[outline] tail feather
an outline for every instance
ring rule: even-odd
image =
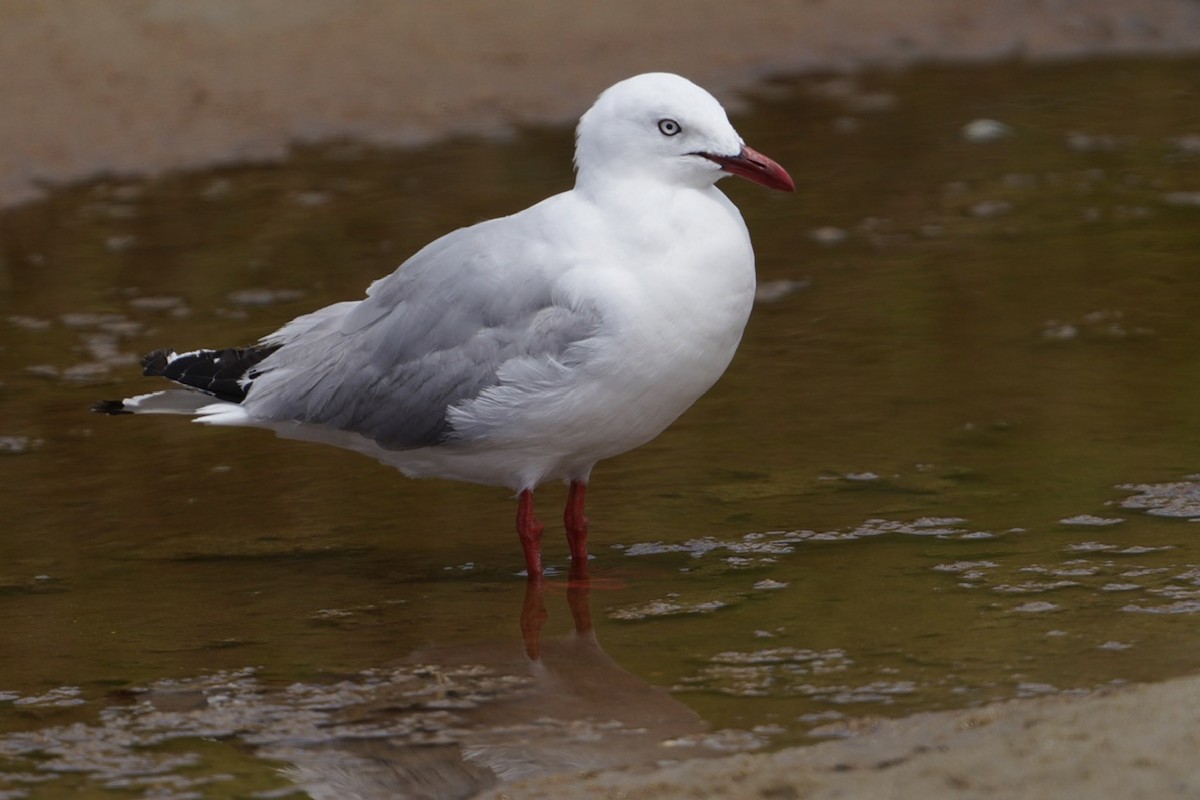
[[[244,348],[227,348],[220,350],[202,350],[180,353],[167,349],[156,350],[146,355],[142,361],[143,373],[148,376],[161,376],[180,384],[228,402],[239,403],[244,400],[255,373],[253,368],[278,349],[278,346],[253,346]]]
[[[163,414],[197,416],[209,410],[214,411],[221,407],[240,410],[240,406],[218,400],[207,394],[196,391],[180,389],[170,389],[117,400],[107,400],[96,403],[91,407],[91,411],[111,415],[136,414]]]
[[[102,400],[93,404],[90,408],[92,412],[110,415],[132,414],[134,412],[126,407],[124,400]]]
[[[201,408],[211,404],[210,398],[239,405],[244,399],[258,371],[254,368],[282,345],[257,345],[244,348],[228,348],[220,350],[200,350],[182,353],[169,349],[160,349],[147,354],[142,360],[143,373],[148,376],[162,376],[195,392],[165,391],[119,400],[100,401],[90,408],[94,412],[112,415],[139,413],[162,413],[195,414]]]

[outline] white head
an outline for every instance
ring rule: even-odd
[[[579,185],[607,177],[634,177],[657,180],[682,187],[705,188],[727,174],[736,174],[772,188],[793,191],[795,186],[785,170],[770,159],[745,146],[718,101],[703,89],[678,75],[665,73],[647,73],[621,81],[603,92],[591,108],[582,117],[577,128],[575,160]]]

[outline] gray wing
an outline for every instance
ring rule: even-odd
[[[300,318],[263,341],[283,345],[257,368],[244,407],[254,417],[276,421],[291,420],[360,433],[393,450],[441,444],[454,436],[447,409],[499,383],[498,370],[515,357],[563,362],[572,345],[594,335],[601,320],[595,308],[573,307],[555,295],[553,270],[537,263],[537,247],[517,239],[495,220],[456,231],[424,248],[391,275],[372,284],[364,301],[341,303]]]

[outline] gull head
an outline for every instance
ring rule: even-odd
[[[682,187],[706,188],[730,173],[774,189],[794,192],[794,183],[786,171],[774,161],[745,145],[717,100],[705,90],[676,74],[647,73],[621,81],[603,92],[578,123],[575,158],[579,186],[602,180],[625,178],[655,180]]]

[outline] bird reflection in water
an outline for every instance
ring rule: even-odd
[[[568,579],[565,588],[566,601],[574,623],[574,637],[588,641],[598,649],[590,613],[590,602],[591,581],[586,561],[572,558]],[[539,662],[541,655],[541,631],[548,618],[544,596],[546,579],[540,574],[528,577],[520,620],[520,626],[526,654],[533,663]]]
[[[600,648],[592,623],[589,597],[594,586],[583,563],[563,582],[534,577],[527,580],[520,616],[522,643],[487,643],[420,650],[405,661],[453,669],[469,664],[512,679],[510,686],[484,697],[448,697],[453,719],[431,744],[418,745],[395,739],[342,739],[321,748],[309,750],[287,770],[288,776],[314,798],[465,798],[506,783],[527,778],[714,755],[699,742],[707,726],[697,714],[665,691],[626,671]],[[542,640],[542,630],[548,619],[547,602],[564,595],[574,629],[565,637]],[[379,716],[411,713],[411,704],[383,696],[352,711],[353,721],[379,721]]]

